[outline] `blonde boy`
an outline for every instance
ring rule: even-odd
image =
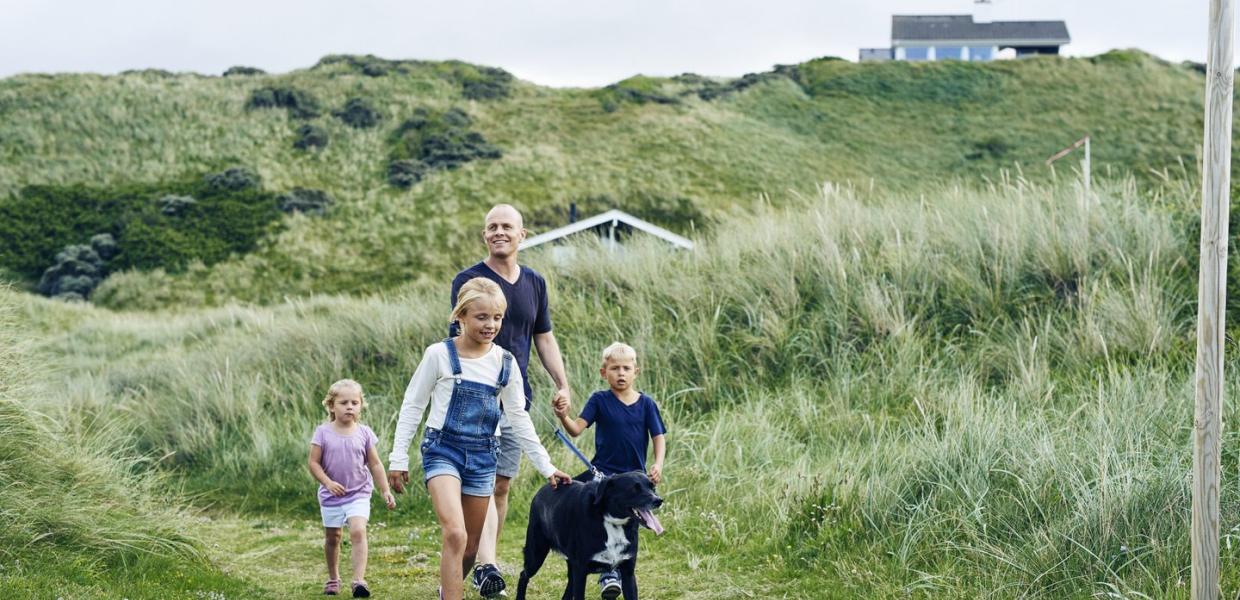
[[[635,350],[626,344],[615,342],[604,350],[600,374],[607,382],[610,389],[593,392],[578,417],[570,418],[571,404],[568,399],[557,399],[554,406],[556,414],[565,430],[575,437],[596,423],[594,466],[606,475],[637,471],[646,472],[655,485],[661,482],[665,448],[665,427],[655,400],[632,387],[640,371]],[[601,596],[609,600],[620,596],[621,588],[618,573],[612,572],[600,575]],[[647,470],[647,439],[654,443],[654,459]]]

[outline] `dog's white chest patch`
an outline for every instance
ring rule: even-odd
[[[604,516],[604,528],[607,536],[605,545],[603,550],[595,554],[592,558],[598,562],[610,565],[614,568],[622,562],[630,558],[629,549],[629,543],[625,535],[624,528],[630,518],[618,518],[610,516]]]

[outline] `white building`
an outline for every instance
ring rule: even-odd
[[[883,60],[929,61],[944,60],[987,61],[997,58],[1001,50],[1012,48],[1016,57],[1044,54],[1057,55],[1061,45],[1071,43],[1065,21],[1018,21],[978,22],[970,15],[894,15],[892,19],[891,47],[861,49],[859,59],[864,62]]]

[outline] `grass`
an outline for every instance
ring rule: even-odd
[[[696,252],[671,254],[659,244],[638,245],[620,258],[586,243],[563,265],[535,252],[525,256],[549,278],[556,329],[579,403],[596,387],[596,353],[615,338],[634,344],[644,366],[640,386],[659,401],[669,426],[664,538],[647,544],[641,581],[656,597],[705,597],[693,584],[703,573],[729,582],[729,594],[795,597],[1187,597],[1190,437],[1195,282],[1191,228],[1175,216],[1194,199],[1192,183],[1139,189],[1132,180],[1096,179],[1095,196],[1085,197],[1077,186],[1034,183],[1011,177],[986,188],[941,185],[911,196],[842,184],[781,203],[759,203],[750,216],[720,217]],[[349,375],[367,387],[368,417],[386,455],[401,392],[422,350],[443,335],[445,285],[423,281],[368,297],[320,296],[275,304],[121,313],[16,295],[23,335],[34,342],[31,358],[59,368],[39,378],[50,392],[38,407],[79,437],[124,423],[128,442],[217,516],[205,535],[221,547],[210,555],[226,571],[299,593],[319,585],[313,485],[303,468],[306,441],[321,416],[317,399],[332,380]],[[433,529],[425,497],[412,496],[375,533],[377,586],[428,592],[433,568]],[[1240,589],[1239,545],[1229,544],[1240,521],[1236,482],[1225,477],[1221,497],[1223,590]],[[504,561],[513,561],[537,477],[527,469],[517,481]],[[552,566],[537,588],[552,597],[557,570]],[[573,465],[569,453],[548,440],[556,464]],[[536,398],[550,397],[546,377],[534,376]],[[1238,454],[1224,450],[1222,471],[1235,472]],[[535,401],[535,420],[544,431],[547,403]],[[1222,448],[1240,447],[1225,431]]]
[[[1139,52],[1125,51],[1088,59],[1052,57],[991,63],[867,64],[818,59],[751,79],[758,82],[704,101],[697,93],[713,81],[693,77],[657,78],[638,76],[600,90],[548,89],[526,82],[505,83],[500,97],[474,101],[463,96],[463,81],[482,77],[481,70],[462,63],[390,63],[377,59],[334,58],[310,69],[279,75],[213,77],[191,74],[21,75],[0,80],[0,199],[33,184],[106,188],[162,184],[240,164],[260,173],[266,191],[278,193],[297,187],[325,190],[339,201],[326,218],[288,217],[253,249],[212,265],[192,263],[185,271],[132,270],[116,273],[95,292],[92,301],[116,309],[219,306],[235,301],[265,304],[317,294],[365,295],[448,277],[478,251],[473,224],[496,202],[509,202],[532,214],[599,197],[681,231],[691,225],[647,209],[645,198],[683,199],[688,213],[704,215],[692,229],[709,229],[713,220],[766,203],[792,205],[826,181],[912,194],[930,185],[962,181],[975,186],[1005,169],[1035,183],[1073,177],[1069,161],[1055,172],[1041,165],[1045,157],[1087,133],[1093,136],[1094,168],[1117,179],[1130,173],[1146,184],[1159,172],[1196,163],[1201,125],[1202,75],[1188,67],[1167,64]],[[504,152],[502,159],[478,161],[450,171],[438,171],[406,191],[385,182],[392,131],[420,108],[441,112],[456,107],[469,114],[475,130]],[[246,109],[251,92],[268,85],[312,92],[325,112],[309,122],[325,130],[331,142],[318,152],[293,149],[296,129],[305,123],[278,109]],[[353,98],[366,98],[384,118],[376,128],[355,130],[329,114]],[[641,100],[655,96],[675,103]]]

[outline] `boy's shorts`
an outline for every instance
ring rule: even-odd
[[[433,477],[445,475],[454,477],[461,482],[461,494],[479,497],[488,497],[493,494],[496,471],[496,452],[494,443],[488,443],[483,447],[468,446],[454,443],[443,438],[438,430],[428,430],[421,446],[424,483],[428,483]]]
[[[321,514],[324,527],[329,528],[339,528],[344,526],[350,517],[361,517],[368,520],[370,515],[370,495],[356,499],[346,504],[338,506],[321,506]]]

